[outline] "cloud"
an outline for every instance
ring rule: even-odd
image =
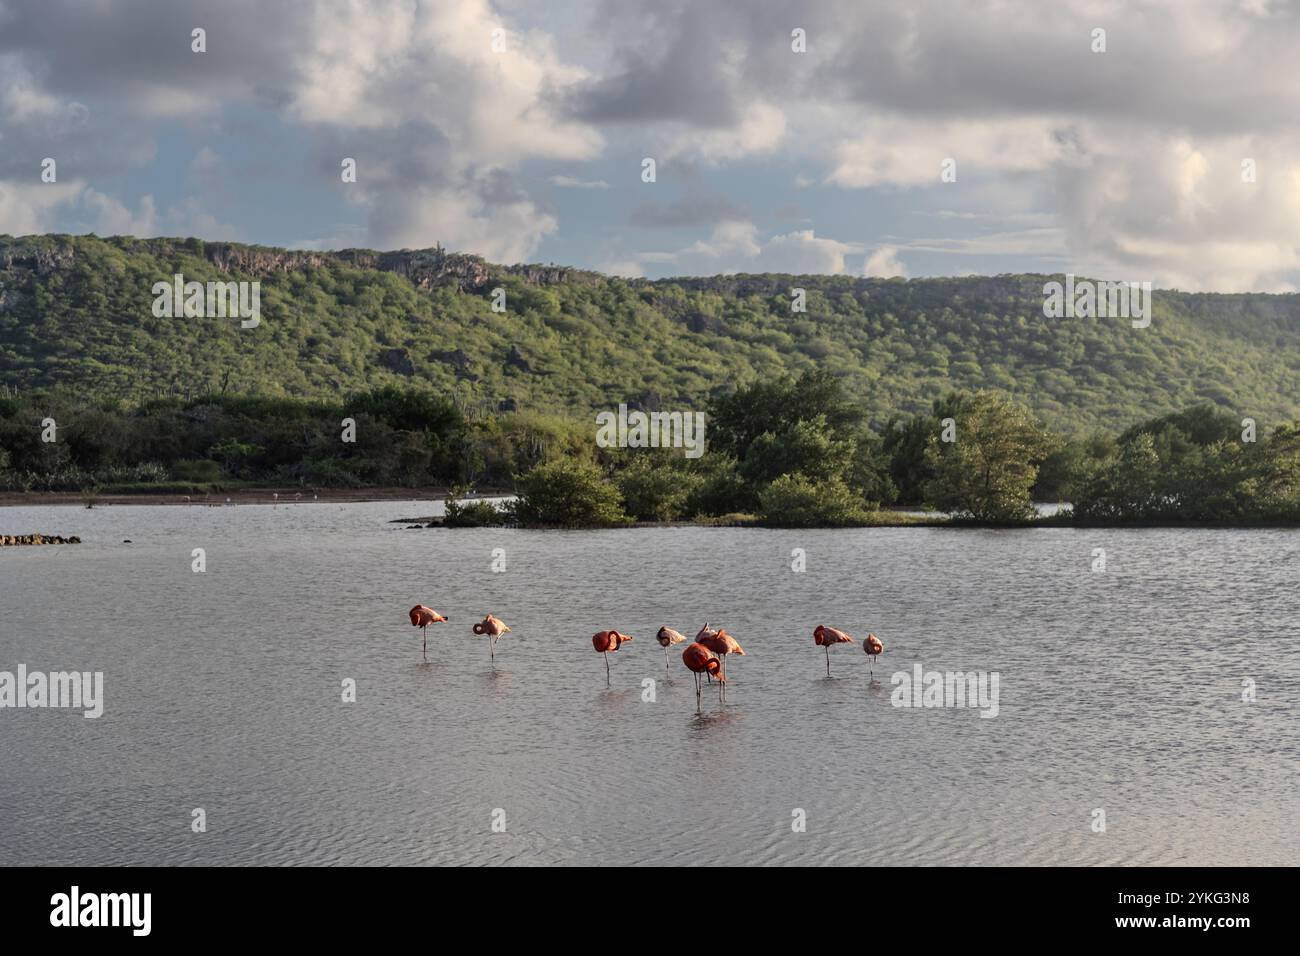
[[[543,31],[519,29],[487,0],[334,2],[230,0],[218,6],[196,0],[176,0],[159,8],[142,0],[108,0],[94,5],[52,0],[39,5],[8,8],[0,49],[0,116],[23,121],[33,139],[42,139],[40,127],[86,125],[100,115],[60,96],[90,94],[117,126],[167,118],[193,123],[226,110],[269,110],[310,142],[314,168],[338,183],[338,164],[343,155],[358,158],[358,187],[348,194],[368,223],[368,245],[431,245],[437,241],[492,257],[526,258],[556,226],[555,216],[515,187],[499,188],[521,164],[531,159],[582,161],[598,155],[604,140],[595,127],[557,112],[546,93],[582,81],[587,74],[556,55],[553,38]],[[192,161],[188,175],[197,203],[221,193],[221,164],[215,152],[205,148]],[[105,221],[144,226],[149,221],[94,199]],[[221,225],[188,205],[177,205],[177,215],[196,225]],[[192,53],[189,33],[196,24],[206,28],[208,53]],[[14,201],[14,216],[34,222],[35,207]],[[504,29],[505,49],[493,49],[493,30]],[[140,165],[151,157],[138,150],[124,165]]]
[[[882,246],[875,250],[866,258],[862,274],[867,277],[880,277],[885,278],[898,276],[905,277],[910,276],[907,268],[897,256],[898,250],[895,246]]]
[[[141,198],[138,211],[133,211],[117,200],[91,188],[85,188],[79,196],[80,206],[93,217],[87,230],[100,235],[128,235],[144,237],[156,236],[159,232],[156,205],[152,195],[146,195]]]
[[[605,190],[610,188],[608,183],[603,180],[584,181],[573,177],[562,175],[553,175],[547,180],[551,185],[562,188],[591,189]]]
[[[498,259],[527,259],[549,238],[634,228],[697,230],[670,251],[622,251],[615,259],[636,269],[659,263],[682,273],[752,269],[844,271],[844,255],[895,249],[879,266],[947,255],[963,270],[980,254],[1196,288],[1281,289],[1300,281],[1300,135],[1293,131],[1300,85],[1277,80],[1292,74],[1300,26],[1295,4],[1262,0],[1180,0],[1122,5],[1106,0],[1060,0],[1046,18],[1036,0],[1001,0],[993,6],[853,0],[578,1],[540,11],[517,0],[222,0],[43,0],[38,4],[0,2],[0,230],[186,228],[228,235],[233,176],[248,186],[246,151],[272,153],[250,128],[271,129],[283,150],[256,172],[262,179],[297,177],[303,153],[314,185],[338,191],[340,158],[356,157],[359,179],[342,193],[356,217],[303,244],[446,245]],[[587,169],[648,155],[660,160],[660,176],[704,182],[712,196],[699,207],[600,205],[548,190],[536,197],[524,186],[538,167]],[[811,230],[760,233],[744,204],[722,193],[711,177],[750,189],[771,182],[796,185],[810,226],[828,202],[862,204],[861,230],[832,241]],[[939,207],[952,211],[950,235],[908,239],[879,217]],[[213,129],[225,134],[180,160],[182,176],[154,166],[158,143]],[[553,188],[617,192],[618,174],[601,169],[589,178],[551,176]],[[61,183],[39,183],[39,159],[57,158]],[[177,186],[180,196],[137,185],[141,172]],[[190,30],[206,28],[208,53],[191,52]],[[1107,29],[1107,52],[1091,52],[1091,30]],[[939,163],[955,159],[958,181],[941,183]],[[806,29],[807,52],[792,51],[789,32]],[[1257,161],[1257,182],[1241,182],[1244,158]],[[571,205],[586,219],[563,220]]]
[[[44,184],[38,182],[22,184],[0,181],[0,234],[23,235],[49,231],[51,223],[55,221],[56,207],[76,201],[83,187],[79,184],[66,183]]]
[[[918,121],[893,117],[874,119],[862,135],[841,141],[832,149],[832,166],[825,179],[827,183],[844,187],[956,185],[941,181],[941,165],[950,158],[957,183],[972,177],[987,177],[991,174],[1041,171],[1066,158],[1071,147],[1068,132],[1054,128],[1052,122],[1034,118],[992,124],[981,121]]]
[[[510,264],[527,260],[544,237],[558,230],[558,220],[520,191],[501,172],[491,172],[484,176],[459,180],[444,185],[413,188],[403,193],[389,190],[380,191],[363,200],[368,210],[368,240],[379,248],[414,248],[431,246],[437,241],[450,248],[471,251],[492,261]]]
[[[674,274],[723,274],[743,272],[773,272],[797,274],[842,274],[846,272],[845,255],[860,251],[854,245],[816,236],[813,230],[800,230],[763,239],[752,222],[726,222],[715,227],[709,236],[677,251],[643,254],[637,261],[642,264],[653,264],[665,267]]]

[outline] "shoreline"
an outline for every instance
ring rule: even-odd
[[[198,507],[225,507],[228,498],[231,505],[264,504],[292,505],[330,503],[364,503],[394,501],[441,501],[446,499],[448,491],[445,487],[343,489],[334,488],[305,491],[298,487],[282,487],[244,488],[220,492],[187,494],[172,492],[110,493],[92,494],[81,492],[0,492],[0,507],[39,506],[63,506],[84,507],[89,503],[96,507],[112,505],[172,505]],[[476,494],[475,498],[495,496],[495,491]]]
[[[236,489],[215,493],[192,493],[188,496],[174,492],[117,493],[92,495],[80,492],[0,492],[0,508],[57,506],[72,507],[140,506],[221,507],[240,505],[356,504],[361,503],[446,501],[449,491],[447,487],[339,489],[332,488],[307,491],[292,486]],[[1257,522],[1163,521],[1112,522],[1070,519],[1056,513],[1021,522],[980,522],[920,511],[913,506],[880,509],[879,520],[844,528],[943,528],[962,530],[1072,529],[1082,531],[1109,529],[1191,529],[1298,530],[1300,524],[1281,521]],[[634,528],[742,527],[771,530],[832,530],[838,526],[804,527],[765,523],[750,515],[728,515],[710,519],[661,522],[635,521],[609,529]],[[430,515],[389,519],[387,524],[442,528],[442,518]],[[510,497],[510,490],[482,489],[469,501]],[[567,530],[547,528],[531,528],[527,530]]]

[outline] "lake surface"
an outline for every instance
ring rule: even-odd
[[[0,864],[1294,864],[1299,850],[1300,532],[1280,530],[1019,530],[875,529],[820,531],[678,528],[580,532],[406,529],[388,519],[439,512],[431,503],[0,508],[0,533],[80,534],[83,545],[0,549],[0,669],[103,671],[104,716],[92,721],[71,710],[0,710]],[[677,648],[668,679],[654,633],[664,623],[692,636],[705,620],[727,627],[749,654],[730,660],[727,704],[707,687],[701,716]],[[977,709],[892,707],[890,675],[924,669],[998,672],[999,714],[986,720]],[[833,680],[810,632],[818,622],[884,640],[872,680],[860,645],[831,649]],[[498,645],[495,667],[469,625],[490,610],[515,628]],[[612,689],[589,637],[611,627],[637,638],[611,657]],[[423,601],[452,619],[429,630],[428,665],[406,611]],[[207,572],[191,572],[192,548],[206,549]],[[204,808],[208,832],[191,832],[192,809]],[[1107,571],[1093,572],[1093,548],[1105,548]],[[341,701],[345,678],[356,680],[357,702]],[[793,548],[805,550],[807,571],[791,570]],[[643,701],[642,679],[655,679],[655,701]],[[1093,832],[1094,810],[1105,810],[1106,833]],[[504,549],[505,573],[491,570],[496,548]],[[805,812],[806,832],[792,832],[796,809]],[[1242,701],[1245,680],[1254,681],[1255,702]],[[505,833],[492,831],[495,811],[504,811]]]

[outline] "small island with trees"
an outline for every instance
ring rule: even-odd
[[[8,491],[201,496],[255,488],[448,488],[444,526],[600,527],[675,522],[782,527],[842,527],[915,524],[994,525],[1300,525],[1300,421],[1257,436],[1235,416],[1207,404],[1151,419],[1120,432],[1066,438],[1043,427],[1028,410],[994,391],[949,394],[923,414],[895,416],[876,432],[833,374],[811,371],[737,389],[710,402],[706,414],[707,452],[694,459],[673,448],[604,448],[597,445],[595,423],[515,411],[468,418],[450,401],[427,392],[385,386],[332,403],[276,398],[209,396],[191,400],[161,399],[124,409],[50,395],[0,399],[0,487]],[[34,425],[47,417],[65,423],[59,442],[42,442]],[[1039,516],[1034,501],[1071,503],[1055,515]],[[466,496],[469,487],[513,497],[505,503]],[[355,442],[340,441],[340,421],[355,421]]]

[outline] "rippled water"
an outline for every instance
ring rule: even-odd
[[[816,863],[867,864],[1293,864],[1297,853],[1300,532],[873,529],[833,531],[668,528],[589,532],[404,529],[387,519],[434,511],[430,504],[388,504],[0,509],[0,531],[82,535],[83,545],[0,549],[0,669],[104,671],[105,715],[92,721],[73,711],[0,710],[0,862],[29,864]],[[692,635],[705,619],[727,626],[749,653],[729,663],[732,685],[724,708],[710,687],[696,716],[693,683],[675,651],[668,681],[654,631],[664,623]],[[1001,712],[891,707],[891,673],[925,669],[998,671]],[[859,645],[832,649],[833,680],[810,632],[819,621],[885,641],[873,682]],[[431,630],[428,665],[405,611],[424,601],[452,618]],[[498,645],[496,667],[469,624],[490,610],[515,628]],[[589,635],[611,627],[637,636],[612,658],[613,688]],[[192,548],[206,548],[207,573],[191,572]],[[342,679],[356,679],[358,702],[341,702]],[[207,833],[190,832],[194,807],[205,808]],[[807,572],[791,571],[791,549],[806,550]],[[1107,572],[1091,572],[1095,547],[1106,549]],[[1092,832],[1093,809],[1105,809],[1107,832]],[[656,701],[642,701],[642,679],[656,679]],[[506,573],[492,572],[493,549],[505,549]],[[806,833],[791,831],[795,808],[806,812]],[[1242,702],[1245,678],[1255,681],[1256,702]],[[498,807],[507,831],[491,830]]]

